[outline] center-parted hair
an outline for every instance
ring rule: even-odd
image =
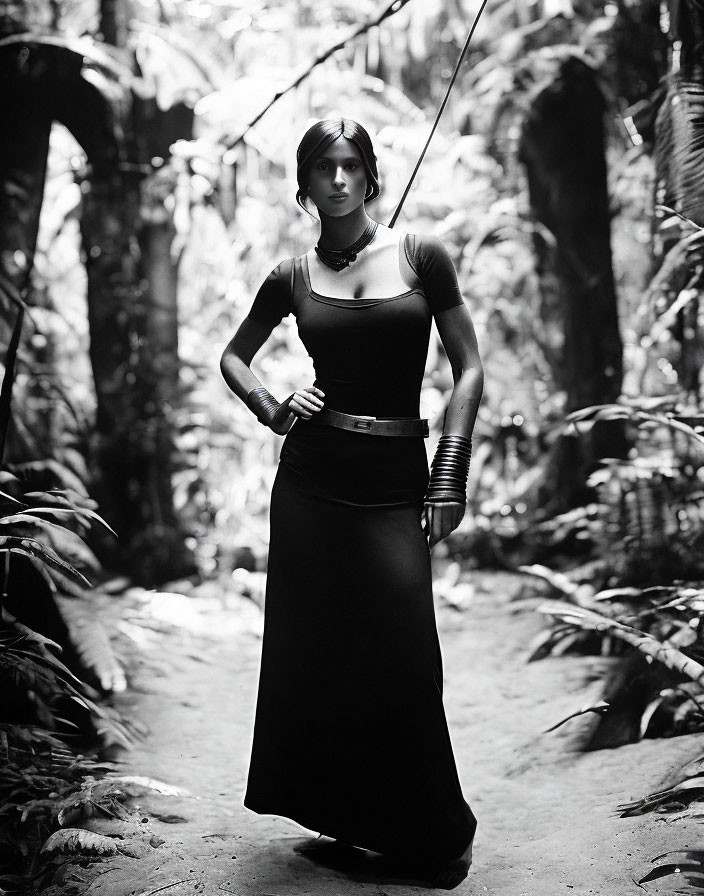
[[[297,203],[306,211],[305,198],[309,185],[310,172],[313,164],[324,152],[326,148],[340,137],[344,137],[355,145],[360,154],[367,178],[367,187],[365,198],[368,202],[378,197],[380,192],[376,159],[370,136],[362,125],[352,119],[331,119],[317,122],[306,131],[297,149],[297,174],[298,190],[296,196]]]

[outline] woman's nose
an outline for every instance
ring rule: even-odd
[[[342,167],[338,166],[334,172],[333,184],[336,186],[344,186],[345,182],[344,177],[344,171]]]

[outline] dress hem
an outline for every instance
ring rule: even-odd
[[[404,860],[410,864],[430,868],[439,866],[458,857],[463,850],[448,856],[436,857],[424,853],[416,847],[407,852],[399,849],[391,849],[385,848],[380,844],[375,845],[366,844],[350,835],[349,831],[336,831],[330,827],[326,828],[316,823],[314,819],[303,820],[302,816],[292,811],[275,811],[271,809],[255,809],[246,796],[242,803],[248,810],[260,815],[265,815],[286,819],[307,830],[332,839],[339,840],[357,848],[367,850],[397,860]],[[476,820],[468,807],[472,820],[471,826],[472,831],[465,848],[471,844],[475,837],[477,825]]]

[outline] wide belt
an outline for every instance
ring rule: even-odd
[[[418,418],[389,418],[347,414],[324,407],[321,411],[315,413],[311,419],[315,422],[346,430],[373,435],[400,437],[428,437],[429,433],[428,419]]]

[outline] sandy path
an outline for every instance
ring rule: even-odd
[[[649,871],[651,859],[660,853],[704,842],[693,820],[654,815],[621,820],[614,811],[619,803],[654,790],[670,769],[704,752],[704,736],[652,741],[587,755],[569,751],[569,724],[553,735],[540,733],[586,701],[585,680],[598,659],[568,657],[525,664],[526,647],[542,624],[536,613],[512,611],[508,598],[516,589],[516,580],[508,575],[482,573],[476,577],[476,596],[463,613],[444,607],[438,612],[446,675],[446,706],[463,785],[479,821],[474,866],[468,880],[453,892],[502,896],[540,896],[644,893],[633,881]],[[297,896],[305,894],[387,896],[436,892],[414,882],[378,877],[373,864],[345,873],[315,865],[292,850],[308,834],[290,821],[252,815],[241,806],[257,677],[260,619],[254,605],[235,599],[227,609],[192,599],[194,630],[168,633],[159,648],[168,658],[168,674],[138,676],[142,691],[127,696],[133,712],[152,729],[144,745],[127,756],[128,773],[152,776],[190,790],[191,798],[146,795],[139,801],[152,830],[167,842],[141,859],[119,859],[91,885],[89,893],[116,895],[156,893],[177,896],[196,894],[251,896]],[[673,884],[648,884],[648,893],[674,893]]]

